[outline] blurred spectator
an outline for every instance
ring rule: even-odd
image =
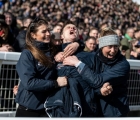
[[[114,31],[116,32],[119,37],[120,41],[121,39],[122,41],[123,37],[122,33],[120,29],[115,29]]]
[[[16,18],[11,14],[13,13],[7,12],[4,13],[5,17],[5,21],[6,23],[9,27],[11,33],[13,34],[14,38],[16,37],[19,31],[17,27],[16,20]]]
[[[138,41],[137,39],[132,39],[131,43],[130,41],[131,47],[131,51],[135,51],[136,47],[134,46],[137,45]]]
[[[134,29],[132,28],[128,28],[126,31],[126,33],[124,37],[121,41],[121,51],[124,56],[128,59],[130,59],[130,48],[131,50],[130,46],[130,42],[134,37]]]
[[[98,35],[99,35],[98,29],[94,28],[92,28],[89,33],[89,36],[92,37],[93,37],[97,40],[98,39]]]
[[[140,29],[136,29],[134,33],[134,38],[135,38],[140,41]]]
[[[107,22],[104,22],[100,24],[100,30],[102,30],[107,27],[108,27],[108,26]]]
[[[62,41],[60,33],[52,33],[51,38],[51,42],[55,45],[61,45],[62,43]]]
[[[54,26],[52,33],[60,33],[62,28],[63,27],[59,24],[55,25],[57,26]]]
[[[88,40],[85,41],[85,47],[84,51],[91,52],[95,52],[96,46],[96,39],[94,37],[90,37],[86,39]]]
[[[57,24],[62,26],[63,28],[64,22],[63,21],[59,21]]]
[[[89,33],[89,36],[92,37],[94,37],[96,40],[96,47],[94,51],[97,51],[99,46],[98,45],[99,41],[98,43],[99,32],[97,28],[93,27],[93,29],[92,27]]]
[[[8,44],[2,44],[0,47],[0,51],[7,52],[13,52],[14,51],[13,47]]]
[[[26,32],[27,28],[32,20],[31,18],[28,17],[24,18],[22,22],[23,26],[21,29],[21,30],[17,36],[16,39],[14,46],[15,51],[18,52],[22,52],[25,47],[25,46]]]
[[[5,22],[5,16],[4,15],[0,15],[0,51],[11,52],[9,51],[14,51],[13,47],[12,46],[14,42],[14,39],[12,35],[9,30],[9,29]]]
[[[139,14],[139,5],[138,5],[130,0],[129,1],[123,0],[116,0],[108,1],[98,0],[88,1],[90,0],[85,1],[81,0],[82,1],[72,0],[68,1],[64,0],[58,0],[60,1],[52,0],[43,0],[39,1],[35,0],[15,0],[9,3],[8,5],[8,1],[3,3],[2,11],[12,11],[12,13],[18,17],[18,15],[26,17],[29,16],[35,17],[36,16],[42,16],[49,17],[52,21],[53,19],[57,25],[58,21],[70,19],[74,19],[78,23],[82,22],[86,24],[86,27],[93,25],[93,26],[98,28],[99,29],[101,23],[107,22],[108,25],[113,27],[119,27],[119,29],[125,28],[124,29],[124,30],[129,26],[134,26],[134,27],[138,26]]]
[[[16,20],[17,24],[17,28],[20,30],[23,26],[22,20],[24,19],[21,17],[17,17]]]
[[[133,59],[140,60],[140,41],[136,42],[134,43],[136,43],[134,47],[135,47],[134,51],[131,51],[131,54],[130,59]]]
[[[80,40],[85,41],[85,38],[83,32],[84,34],[84,28],[82,27],[78,27],[79,37]]]
[[[108,26],[112,28],[116,28],[120,29],[123,35],[125,34],[127,28],[133,27],[134,28],[140,28],[140,9],[139,5],[135,3],[131,0],[110,0],[112,1],[106,0],[79,0],[81,1],[75,0],[14,0],[8,1],[9,0],[2,2],[0,12],[3,13],[11,13],[17,18],[18,26],[19,28],[20,18],[26,17],[30,17],[33,19],[39,16],[44,17],[49,21],[49,25],[52,26],[56,26],[57,24],[63,26],[64,23],[68,20],[75,22],[79,30],[81,40],[85,40],[88,37],[86,33],[92,28],[95,27],[99,30],[103,29],[103,28]],[[11,32],[15,35],[15,38],[17,34],[14,31],[16,30],[10,28]],[[82,28],[81,26],[82,23]],[[16,26],[15,24],[14,27]]]
[[[83,32],[83,36],[84,42],[89,36],[89,28],[86,28]]]

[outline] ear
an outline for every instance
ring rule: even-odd
[[[34,39],[36,39],[36,35],[32,32],[31,33],[31,37]]]

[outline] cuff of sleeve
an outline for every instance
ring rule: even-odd
[[[54,87],[57,88],[59,87],[57,81],[54,81]]]
[[[83,62],[79,61],[75,66],[77,68],[80,64],[81,63]]]
[[[81,62],[77,68],[77,70],[80,74],[85,66],[85,64]]]
[[[95,94],[100,95],[98,96],[102,96],[101,92],[100,91],[101,88],[99,88],[95,90]]]

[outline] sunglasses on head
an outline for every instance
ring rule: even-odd
[[[29,24],[30,29],[34,29],[35,24],[40,22],[43,21],[47,23],[45,20],[46,19],[44,19],[37,17],[32,21],[31,20],[30,26]]]
[[[34,24],[38,22],[40,20],[42,20],[38,18],[40,17],[36,17],[32,22],[31,20],[30,26],[34,26]]]

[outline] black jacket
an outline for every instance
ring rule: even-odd
[[[28,109],[37,110],[44,109],[44,103],[47,97],[55,88],[56,83],[55,80],[57,76],[56,75],[55,68],[56,66],[54,65],[50,68],[44,66],[37,61],[29,50],[25,49],[22,53],[16,66],[16,69],[20,79],[19,89],[18,90],[15,101],[21,105],[28,108]],[[48,43],[36,42],[36,47],[37,47],[42,50],[49,49]],[[48,57],[50,54],[49,50],[46,54]]]
[[[18,52],[22,52],[25,48],[25,42],[26,34],[26,30],[21,30],[23,31],[20,31],[16,38],[16,40],[13,47],[14,47],[15,51]]]
[[[82,110],[80,98],[78,93],[79,93],[78,89],[78,85],[77,80],[76,82],[74,78],[68,78],[69,85],[65,87],[59,88],[58,89],[58,90],[50,95],[47,99],[44,105],[46,109],[46,113],[47,113],[49,117],[80,117],[82,114]]]
[[[57,91],[52,95],[48,97],[46,102],[45,105],[47,113],[50,117],[80,117],[82,111],[82,117],[91,117],[95,116],[96,108],[96,104],[94,100],[94,90],[84,81],[83,81],[76,68],[71,66],[65,66],[61,63],[58,63],[57,66],[57,72],[58,76],[67,76],[69,84],[69,86],[67,87],[62,88]],[[86,55],[86,52],[80,52],[81,50],[80,48],[75,54],[79,59]],[[63,49],[70,43],[68,43],[62,45]]]
[[[129,76],[130,66],[128,62],[125,57],[120,54],[120,52],[119,52],[117,57],[115,60],[106,62],[102,61],[99,56],[99,52],[98,50],[95,54],[91,54],[86,56],[82,58],[85,64],[84,68],[80,73],[82,77],[92,88],[96,88],[95,91],[97,95],[97,97],[96,98],[100,105],[96,108],[101,108],[101,111],[99,112],[99,116],[112,117],[126,116],[129,110],[129,107],[127,95],[127,81]],[[105,82],[109,82],[112,86],[113,87],[113,91],[110,95],[103,97],[105,96],[101,96],[100,91],[100,89]]]

